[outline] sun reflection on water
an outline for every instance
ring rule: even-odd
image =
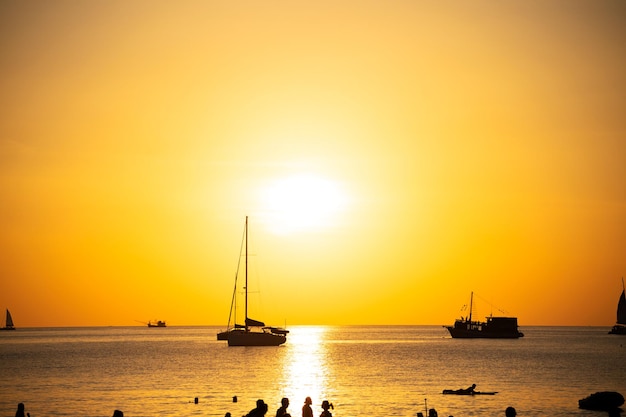
[[[327,391],[327,353],[324,341],[324,336],[327,331],[326,327],[301,326],[290,329],[289,340],[286,346],[289,350],[286,356],[283,372],[282,392],[289,396],[291,415],[298,415],[306,397],[311,397],[314,416],[318,411],[319,405]]]

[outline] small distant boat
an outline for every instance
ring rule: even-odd
[[[626,335],[626,298],[623,277],[622,279],[623,289],[618,302],[617,311],[617,319],[615,324],[609,332],[611,334]]]
[[[472,320],[473,296],[473,292],[471,292],[469,315],[456,320],[453,326],[445,326],[448,330],[452,338],[519,338],[525,335],[518,330],[518,323],[516,317],[498,317],[488,316],[484,322]]]
[[[147,322],[147,326],[150,327],[166,327],[166,322],[164,321],[159,320],[154,322],[152,321]]]
[[[4,327],[0,327],[0,330],[14,330],[16,329],[14,325],[12,317],[10,312],[7,308],[6,310],[6,316],[5,325]]]
[[[217,340],[226,340],[229,346],[278,346],[286,342],[286,335],[290,332],[283,328],[268,326],[263,322],[248,317],[248,217],[246,216],[244,232],[245,244],[245,320],[243,325],[235,323],[235,300],[237,288],[237,276],[235,279],[235,287],[233,293],[227,329],[217,334]],[[231,318],[233,324],[231,327]]]

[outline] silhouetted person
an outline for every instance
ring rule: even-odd
[[[264,417],[268,410],[268,406],[267,405],[262,399],[258,399],[256,403],[256,408],[252,409],[247,415],[247,417]]]
[[[465,393],[473,393],[476,387],[476,384],[472,384],[471,386],[463,390],[461,390]]]
[[[124,416],[122,411],[120,410],[114,410],[113,417],[122,417]]]
[[[26,417],[26,416],[30,417],[30,415],[29,413],[25,413],[25,407],[23,403],[18,403],[17,410],[15,416],[18,417]]]
[[[287,413],[287,409],[289,405],[289,402],[288,398],[282,398],[281,403],[281,407],[279,408],[278,409],[276,413],[276,417],[291,417],[289,413]]]
[[[330,409],[334,409],[333,404],[328,402],[329,401],[325,400],[322,403],[321,408],[322,406],[323,411],[320,415],[320,417],[332,417],[332,413],[328,410]]]
[[[313,417],[313,412],[311,407],[312,401],[310,397],[306,397],[304,404],[302,408],[302,417]]]
[[[517,414],[515,408],[511,407],[507,407],[505,411],[505,416],[508,417],[515,417]]]

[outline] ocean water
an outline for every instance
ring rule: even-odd
[[[13,416],[18,402],[23,402],[31,416],[112,416],[114,409],[121,409],[126,416],[224,416],[227,411],[234,417],[244,416],[260,397],[269,405],[268,415],[273,417],[282,397],[288,397],[291,403],[289,410],[294,417],[299,417],[305,396],[312,397],[314,416],[321,413],[320,403],[326,399],[334,404],[333,416],[414,416],[428,408],[435,408],[440,416],[503,416],[506,406],[515,406],[519,416],[604,416],[608,413],[578,410],[578,400],[598,391],[617,391],[626,396],[626,337],[607,334],[607,327],[521,327],[526,337],[516,340],[452,340],[442,326],[350,326],[328,327],[292,326],[287,343],[279,347],[228,347],[226,342],[216,340],[217,327],[167,327],[26,328],[0,334],[0,416]],[[492,396],[453,396],[440,394],[443,389],[463,388],[477,383],[477,390],[499,392]]]

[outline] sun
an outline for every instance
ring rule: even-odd
[[[346,209],[347,199],[345,191],[338,181],[332,180],[316,174],[294,174],[270,182],[261,192],[262,217],[264,222],[276,234],[288,234],[309,231],[321,231],[332,227],[339,221],[338,214]]]

